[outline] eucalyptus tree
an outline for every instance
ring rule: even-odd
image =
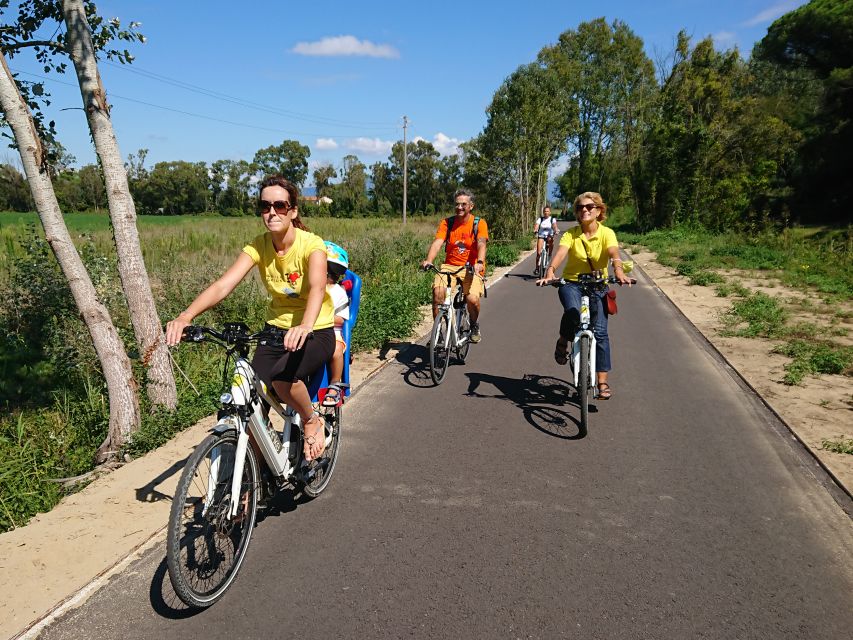
[[[312,175],[315,187],[315,195],[319,198],[327,195],[330,188],[332,179],[337,176],[337,171],[331,163],[325,162],[314,169]]]
[[[567,30],[561,34],[556,44],[543,48],[538,57],[540,63],[557,76],[563,93],[568,117],[575,121],[569,130],[566,142],[575,191],[600,190],[605,182],[606,158],[612,152],[623,160],[618,170],[625,176],[630,175],[630,167],[638,157],[645,118],[656,93],[654,66],[643,50],[643,43],[624,22],[616,20],[610,25],[602,17],[592,21],[581,23],[576,30]]]

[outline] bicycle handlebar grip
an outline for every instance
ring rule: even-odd
[[[202,327],[194,325],[188,325],[183,330],[181,338],[181,342],[201,342],[204,338]]]

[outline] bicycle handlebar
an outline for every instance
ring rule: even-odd
[[[595,274],[579,274],[579,281],[574,281],[566,280],[562,278],[549,280],[537,286],[550,286],[559,287],[572,282],[584,286],[599,286],[607,284],[623,284],[615,276],[603,277],[589,277]],[[637,284],[636,279],[630,278],[630,285]]]
[[[205,336],[212,337],[223,346],[232,345],[245,345],[266,340],[275,340],[282,339],[286,329],[266,327],[258,332],[250,334],[248,326],[244,323],[236,322],[226,322],[222,331],[199,325],[189,325],[184,328],[180,341],[194,343],[208,341]],[[308,338],[313,338],[313,332],[308,334]]]
[[[434,270],[437,274],[444,275],[455,275],[461,272],[462,270],[471,271],[473,272],[473,268],[470,264],[466,264],[461,266],[455,271],[443,271],[439,269],[432,264],[425,267],[421,267],[422,270],[427,271]]]

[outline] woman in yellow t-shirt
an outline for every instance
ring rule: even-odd
[[[577,282],[579,274],[600,270],[606,272],[609,262],[613,263],[614,273],[620,284],[631,284],[623,271],[615,233],[603,224],[607,213],[607,206],[598,192],[585,192],[575,198],[574,210],[578,225],[565,232],[546,272],[536,284],[543,284],[555,278],[556,268],[568,257],[562,276],[568,283],[559,288],[559,297],[564,309],[554,355],[558,365],[567,363],[569,345],[577,330],[580,320],[580,307],[581,291]],[[590,298],[590,317],[596,341],[596,369],[598,398],[602,400],[610,399],[612,393],[607,380],[611,365],[606,306],[604,299],[605,291]]]
[[[191,303],[188,308],[165,326],[167,343],[173,345],[179,342],[184,328],[198,315],[214,306],[227,297],[251,270],[256,266],[271,298],[267,316],[267,325],[285,330],[282,344],[259,345],[256,349],[252,364],[261,379],[273,388],[278,396],[302,416],[305,432],[305,456],[309,460],[319,457],[324,449],[324,421],[318,413],[313,411],[306,383],[307,378],[331,358],[335,345],[333,304],[326,290],[327,255],[322,239],[309,232],[298,216],[298,189],[282,176],[269,176],[261,182],[258,209],[267,230],[245,247],[230,268]]]

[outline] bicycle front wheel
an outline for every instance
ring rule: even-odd
[[[176,594],[187,605],[200,608],[209,607],[222,597],[236,577],[249,545],[257,514],[257,493],[259,486],[259,469],[257,460],[251,446],[247,447],[236,516],[230,517],[232,484],[237,443],[237,436],[234,432],[221,435],[209,435],[196,449],[190,457],[180,479],[170,513],[167,542],[167,562],[170,579]]]
[[[433,382],[437,385],[441,383],[445,376],[449,360],[449,350],[448,346],[449,324],[447,313],[442,312],[436,317],[431,335],[430,346],[430,371]]]
[[[342,406],[336,406],[333,412],[324,414],[325,425],[326,447],[322,455],[311,463],[312,467],[309,471],[310,477],[303,485],[303,491],[308,497],[315,498],[328,486],[335,468],[340,450],[340,445]]]
[[[577,392],[581,415],[580,426],[580,435],[586,435],[588,428],[589,401],[590,379],[590,347],[591,343],[589,335],[581,335],[579,343],[580,351]]]

